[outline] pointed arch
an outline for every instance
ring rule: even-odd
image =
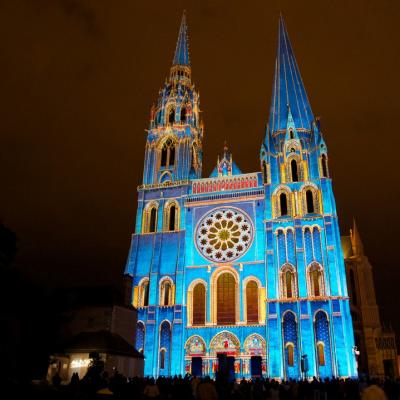
[[[289,379],[293,378],[296,379],[299,375],[298,348],[297,320],[296,316],[293,312],[288,310],[283,314],[282,321],[282,333],[283,339],[284,357],[285,379]]]
[[[322,154],[321,158],[320,156],[321,173],[322,177],[327,178],[329,177],[328,163],[328,159],[326,154]]]
[[[333,369],[332,366],[331,345],[330,342],[330,324],[329,319],[327,313],[323,310],[317,310],[314,316],[314,332],[315,340],[316,362],[317,366],[318,376],[323,377],[328,377],[332,376]]]
[[[274,218],[285,216],[292,216],[293,214],[292,194],[289,188],[286,186],[280,185],[274,192],[272,196],[273,212]]]
[[[257,278],[253,277],[247,277],[243,282],[244,292],[245,308],[244,306],[245,316],[245,320],[249,323],[258,324],[260,317],[260,290],[261,286],[260,282]]]
[[[172,335],[171,328],[171,324],[167,319],[161,322],[159,330],[159,354],[158,367],[159,375],[169,376],[170,374],[171,347],[171,339]]]
[[[157,231],[157,217],[159,204],[156,202],[149,202],[151,203],[147,204],[144,210],[142,220],[142,233],[153,233]]]
[[[164,208],[164,212],[163,231],[170,232],[176,231],[180,229],[179,227],[180,215],[180,209],[179,204],[178,202],[174,200],[170,200],[165,204]]]
[[[308,293],[310,297],[320,297],[325,296],[325,288],[323,270],[322,266],[316,262],[312,262],[307,268],[307,273]]]
[[[173,136],[169,135],[169,136],[163,139],[158,146],[159,160],[159,164],[160,168],[167,168],[171,169],[175,166],[176,140]]]
[[[138,285],[138,306],[141,307],[147,307],[149,304],[149,287],[150,281],[149,283],[149,278],[146,277],[141,280]]]
[[[205,325],[206,321],[207,287],[207,283],[202,279],[196,279],[191,282],[188,288],[187,298],[187,302],[188,324],[196,326]]]
[[[174,305],[174,293],[175,289],[173,280],[168,276],[162,278],[159,283],[159,304],[162,306],[170,306]]]
[[[211,311],[212,321],[218,325],[236,324],[239,320],[240,301],[239,284],[239,280],[238,273],[232,267],[221,267],[214,272],[211,278],[211,292],[212,298]]]
[[[320,192],[317,186],[311,183],[307,183],[301,187],[301,195],[303,199],[302,204],[303,214],[318,213],[317,214],[321,213]]]
[[[135,346],[137,350],[143,354],[144,353],[145,339],[145,326],[144,322],[139,320],[137,323],[136,332],[136,341]]]
[[[285,264],[280,271],[280,290],[281,298],[288,299],[292,299],[297,298],[297,274],[295,268],[289,264]]]

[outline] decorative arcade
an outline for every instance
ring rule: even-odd
[[[145,375],[157,376],[189,373],[214,376],[219,372],[228,374],[232,378],[262,376],[280,379],[299,378],[306,376],[332,377],[353,377],[357,375],[354,348],[353,330],[336,209],[328,163],[328,154],[319,123],[313,115],[282,16],[279,21],[278,45],[269,120],[260,151],[260,171],[242,174],[226,144],[210,176],[202,178],[202,146],[204,130],[200,110],[200,99],[191,78],[186,18],[184,14],[182,21],[170,74],[151,110],[145,152],[143,183],[138,188],[137,216],[125,273],[132,280],[132,303],[138,310],[137,338],[136,346],[145,356]]]

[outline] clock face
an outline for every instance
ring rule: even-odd
[[[216,262],[228,262],[236,259],[245,254],[250,247],[254,236],[254,229],[250,217],[241,210],[233,207],[224,207],[215,209],[206,214],[200,221],[196,230],[195,243],[200,253],[209,260]]]

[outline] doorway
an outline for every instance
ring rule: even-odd
[[[260,356],[252,356],[250,362],[251,377],[253,378],[262,376],[262,357]]]
[[[202,357],[192,357],[191,372],[192,375],[194,376],[201,377],[202,375]]]
[[[234,369],[235,359],[233,356],[229,356],[228,357],[226,353],[221,353],[217,355],[218,359],[218,372],[219,378],[226,379],[229,381],[233,381],[235,378],[235,373]]]

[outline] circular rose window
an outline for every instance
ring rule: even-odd
[[[243,211],[233,208],[221,208],[211,211],[202,218],[197,227],[195,241],[198,249],[203,256],[210,260],[217,262],[227,262],[236,259],[244,254],[250,246],[253,239],[253,226],[249,217]]]

